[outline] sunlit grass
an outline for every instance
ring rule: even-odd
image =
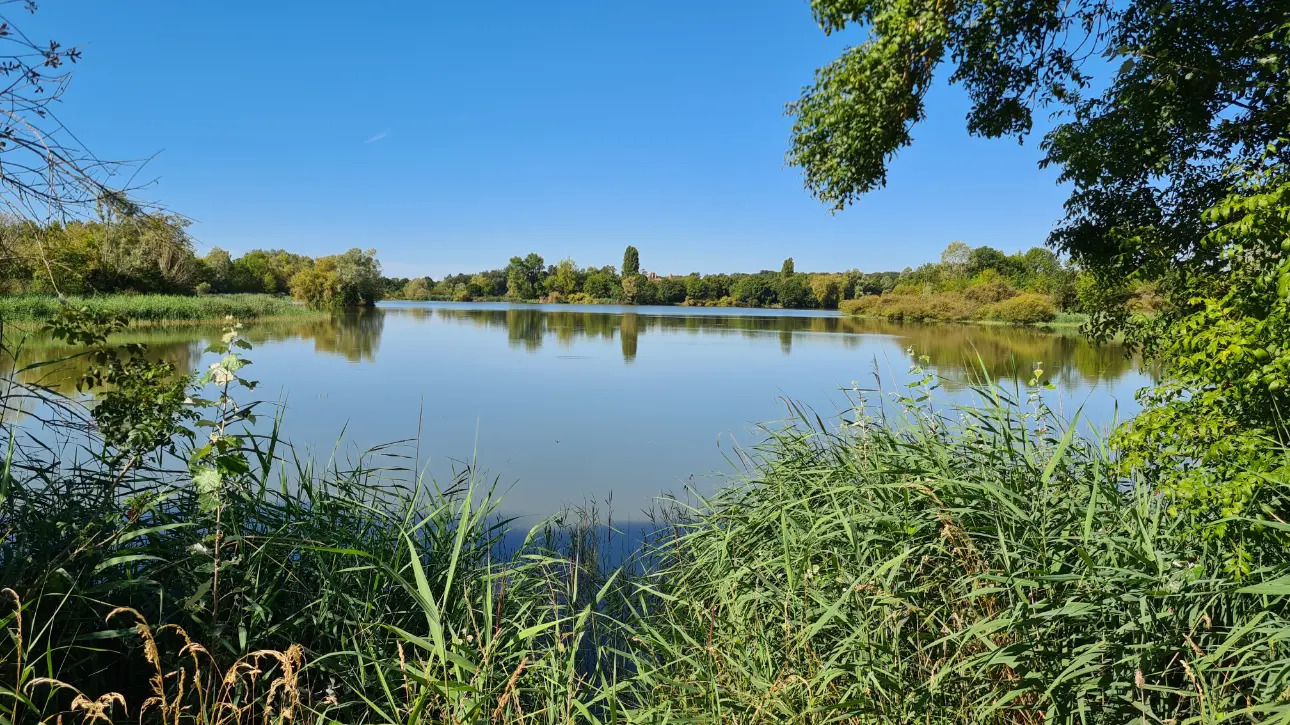
[[[311,311],[287,298],[264,294],[229,294],[194,296],[166,295],[109,295],[89,297],[67,297],[65,304],[119,314],[133,321],[155,322],[170,321],[215,321],[230,316],[243,320],[320,314]],[[0,297],[0,319],[18,321],[44,320],[54,315],[63,304],[56,296],[25,294]]]

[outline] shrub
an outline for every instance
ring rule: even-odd
[[[202,296],[210,294],[212,290],[211,284],[207,282],[199,282],[194,289],[195,294]]]
[[[978,304],[987,304],[996,303],[1016,296],[1018,292],[1006,280],[997,280],[969,285],[962,293],[971,301]]]
[[[1014,297],[986,306],[979,313],[982,318],[1018,324],[1033,324],[1052,321],[1057,315],[1056,307],[1048,296],[1035,293],[1024,293]]]
[[[344,309],[373,304],[381,298],[382,292],[380,266],[375,257],[375,251],[355,248],[343,254],[320,258],[313,266],[297,272],[290,282],[291,295],[313,309]]]
[[[845,314],[854,315],[864,315],[872,313],[878,306],[883,299],[878,295],[867,295],[858,298],[847,300],[843,300],[839,305],[839,310]]]

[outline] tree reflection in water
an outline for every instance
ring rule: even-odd
[[[781,354],[792,356],[794,344],[804,335],[819,336],[812,343],[840,345],[857,350],[876,335],[889,339],[912,356],[927,356],[948,387],[959,389],[983,369],[996,380],[1027,380],[1035,363],[1043,363],[1048,376],[1072,384],[1089,384],[1116,380],[1135,370],[1140,364],[1117,343],[1094,347],[1074,332],[1061,334],[1026,328],[942,324],[919,324],[835,316],[732,314],[709,311],[682,313],[663,309],[583,308],[555,309],[533,306],[480,306],[470,305],[410,306],[398,305],[321,318],[248,324],[245,337],[255,345],[292,340],[310,340],[316,353],[340,356],[354,364],[375,361],[387,318],[462,324],[502,330],[511,348],[535,352],[550,342],[567,348],[582,339],[618,340],[623,363],[636,362],[642,336],[674,334],[753,337],[776,334]],[[196,370],[207,345],[223,333],[220,324],[134,327],[112,341],[147,343],[151,359],[173,362],[178,369]],[[74,358],[59,365],[21,373],[18,380],[29,385],[42,385],[67,395],[74,392],[74,382],[85,372],[86,361]],[[14,350],[21,335],[18,368],[32,361],[65,357],[73,351],[39,333],[10,333],[7,347]],[[0,358],[0,376],[12,376],[15,364],[11,358]]]
[[[925,354],[950,387],[960,387],[984,369],[993,378],[1026,382],[1036,362],[1043,364],[1048,376],[1083,384],[1117,380],[1136,369],[1141,363],[1119,344],[1091,345],[1075,331],[1055,332],[1021,327],[910,323],[835,316],[646,313],[579,309],[557,310],[536,307],[486,308],[462,305],[431,308],[403,307],[389,309],[389,313],[421,319],[433,314],[441,320],[505,329],[511,346],[537,352],[548,340],[567,347],[580,338],[619,339],[623,361],[631,364],[638,355],[639,338],[643,335],[677,333],[748,337],[777,333],[780,351],[791,356],[795,337],[804,334],[833,335],[838,344],[857,349],[863,346],[865,336],[886,336],[913,354],[907,362]]]

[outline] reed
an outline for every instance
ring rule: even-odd
[[[243,320],[318,314],[288,299],[265,294],[228,294],[193,296],[169,295],[110,295],[60,298],[50,295],[24,294],[20,295],[0,295],[0,320],[21,321],[43,320],[52,317],[64,306],[84,307],[92,310],[120,315],[131,321],[152,322],[175,321],[219,321],[231,316]]]
[[[765,442],[742,458],[745,473],[707,500],[661,503],[649,540],[622,566],[609,566],[601,522],[593,512],[551,520],[511,543],[492,480],[469,468],[441,486],[420,476],[414,443],[381,446],[348,460],[313,461],[281,439],[277,423],[229,438],[219,417],[211,441],[237,440],[237,448],[222,448],[225,490],[215,503],[197,470],[208,458],[158,453],[123,459],[90,432],[70,431],[62,448],[1,425],[0,598],[0,718],[10,722],[63,722],[700,723],[1206,723],[1290,721],[1290,552],[1284,490],[1269,483],[1248,518],[1223,519],[1180,511],[1105,448],[1043,406],[1041,370],[1031,386],[1005,391],[984,380],[977,406],[939,406],[932,375],[912,389],[858,395],[848,419],[829,423],[799,408],[791,421],[765,427]],[[1235,563],[1227,543],[1240,539],[1250,558]]]

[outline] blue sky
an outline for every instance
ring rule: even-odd
[[[156,156],[141,177],[158,180],[144,195],[192,219],[199,250],[279,247],[319,256],[353,247],[376,248],[389,275],[434,275],[502,266],[511,255],[536,251],[551,261],[570,256],[582,264],[619,264],[626,243],[640,247],[643,268],[661,273],[756,271],[793,255],[798,271],[899,269],[933,259],[954,238],[1012,251],[1042,243],[1066,198],[1052,171],[1038,171],[1036,142],[973,139],[963,129],[968,100],[961,89],[939,84],[928,99],[929,116],[891,167],[888,187],[835,216],[803,190],[799,172],[783,165],[791,123],[782,109],[822,65],[859,37],[828,37],[813,23],[806,0],[663,0],[645,4],[598,0],[340,3],[45,0],[36,17],[20,19],[30,35],[83,46],[85,54],[58,114],[92,150],[104,159]]]

